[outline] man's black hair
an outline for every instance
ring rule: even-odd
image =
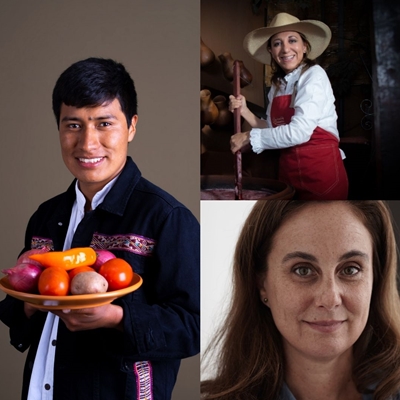
[[[57,81],[53,91],[52,104],[58,127],[60,123],[60,113],[62,103],[71,106],[79,108],[84,107],[95,107],[114,100],[118,99],[120,103],[122,111],[125,116],[129,128],[133,116],[137,114],[137,96],[133,80],[123,65],[111,59],[95,58],[89,58],[84,60],[74,63],[61,74]]]

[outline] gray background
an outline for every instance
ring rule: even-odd
[[[141,0],[84,0],[17,0],[9,1],[1,0],[0,25],[0,119],[1,123],[0,170],[1,199],[0,218],[2,225],[0,240],[3,247],[0,269],[12,266],[23,245],[26,222],[41,202],[65,190],[73,179],[61,160],[57,129],[51,108],[51,95],[54,84],[60,73],[75,61],[92,56],[111,58],[123,63],[135,81],[139,104],[137,133],[129,151],[145,177],[168,191],[190,208],[199,218],[199,114],[198,110],[199,72],[199,2],[180,0],[157,1]],[[19,400],[25,354],[21,354],[9,345],[8,330],[0,323],[0,374],[1,400]],[[173,397],[174,400],[199,398],[199,357],[184,360]]]

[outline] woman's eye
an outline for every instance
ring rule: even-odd
[[[347,266],[349,267],[345,267],[342,271],[344,275],[349,276],[353,276],[360,272],[360,268],[355,266]]]
[[[278,47],[280,44],[280,42],[277,42],[273,43],[274,48],[275,47]]]
[[[306,277],[312,275],[312,271],[311,268],[303,266],[299,266],[301,267],[296,267],[294,270],[295,274],[296,274],[301,277]]]

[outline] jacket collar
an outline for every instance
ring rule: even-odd
[[[128,156],[124,167],[112,188],[103,201],[97,208],[118,215],[123,215],[128,201],[132,193],[141,177],[141,172],[130,156]],[[75,192],[76,178],[68,188],[66,194],[66,202],[69,206],[64,214],[70,216],[70,210],[77,194]]]
[[[123,215],[129,199],[133,191],[141,178],[141,173],[134,161],[128,155],[126,163],[120,175],[114,185],[106,196],[104,200],[97,208],[121,216]]]

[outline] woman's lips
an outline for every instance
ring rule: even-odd
[[[280,59],[282,62],[289,62],[293,60],[294,59],[294,55],[290,56],[281,56]]]
[[[334,332],[342,327],[342,326],[345,321],[346,320],[325,320],[321,321],[303,321],[307,324],[313,329],[320,332],[325,333],[329,333]]]

